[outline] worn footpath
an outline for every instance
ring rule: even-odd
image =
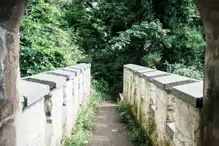
[[[99,106],[93,126],[93,134],[91,139],[88,143],[87,146],[134,146],[131,140],[131,137],[126,129],[124,124],[122,123],[121,122],[119,114],[117,111],[117,107],[115,103],[109,102],[105,102]]]

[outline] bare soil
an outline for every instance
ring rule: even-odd
[[[91,139],[88,143],[87,146],[134,146],[134,145],[131,140],[131,137],[126,129],[124,124],[122,123],[121,122],[119,114],[117,111],[117,107],[115,103],[111,102],[105,102],[99,106],[93,126],[93,134]]]

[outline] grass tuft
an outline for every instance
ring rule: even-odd
[[[118,106],[118,110],[120,114],[122,121],[126,124],[127,124],[129,130],[130,130],[132,138],[132,140],[136,146],[149,146],[149,141],[147,137],[146,133],[143,129],[142,127],[137,121],[132,111],[132,107],[128,102],[120,100],[120,101],[117,102]]]

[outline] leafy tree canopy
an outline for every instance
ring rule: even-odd
[[[205,43],[203,29],[203,25],[199,13],[192,0],[179,0],[175,1],[171,0],[75,0],[70,1],[66,0],[59,1],[53,0],[45,1],[41,0],[33,1],[26,13],[21,30],[21,69],[22,75],[29,75],[54,68],[72,64],[79,62],[87,62],[92,64],[92,73],[94,77],[99,80],[103,79],[108,82],[110,91],[116,97],[122,88],[122,79],[123,65],[129,63],[138,64],[198,79],[202,79],[203,75],[204,51]]]

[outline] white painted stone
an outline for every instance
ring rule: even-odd
[[[52,92],[52,98],[51,96],[52,104],[52,117],[53,133],[52,135],[54,138],[56,146],[59,146],[60,145],[63,133],[63,129],[62,118],[63,110],[62,112],[63,107],[62,109],[63,103],[63,87],[60,88],[53,91]]]
[[[23,111],[21,115],[20,120],[18,123],[17,128],[19,134],[17,136],[17,146],[46,146],[46,133],[45,135],[46,127],[46,119],[44,109],[44,100],[42,97],[41,100],[40,100],[31,106],[27,108]]]
[[[61,142],[62,138],[66,138],[70,136],[78,114],[80,104],[83,102],[87,104],[89,103],[90,91],[90,65],[86,64],[77,65],[78,70],[71,67],[65,68],[46,73],[24,78],[24,80],[31,78],[30,81],[26,81],[22,81],[22,95],[26,97],[21,101],[25,104],[24,109],[21,115],[18,119],[16,123],[18,127],[16,132],[18,133],[17,140],[17,146],[61,146]],[[50,115],[48,111],[51,111],[51,115]]]
[[[26,103],[22,103],[25,104],[23,108],[25,108],[26,105],[28,107],[35,103],[39,100],[41,99],[50,92],[49,90],[49,86],[47,85],[31,82],[23,80],[21,80],[21,93]]]
[[[72,130],[74,122],[74,115],[73,111],[74,112],[73,108],[74,108],[72,88],[73,88],[73,81],[71,80],[67,82],[64,89],[65,95],[66,105],[63,105],[63,107],[65,110],[64,112],[63,110],[63,115],[66,115],[62,118],[64,118],[63,122],[64,122],[63,124],[65,133],[64,134],[65,137],[70,137]]]
[[[80,97],[79,93],[80,95],[79,90],[79,77],[77,77],[74,79],[73,86],[73,104],[75,108],[74,108],[76,116],[77,115],[79,111],[80,101]]]
[[[53,132],[53,127],[52,123],[46,123],[46,131],[45,129],[46,133],[46,146],[52,146],[52,143],[54,143]]]

